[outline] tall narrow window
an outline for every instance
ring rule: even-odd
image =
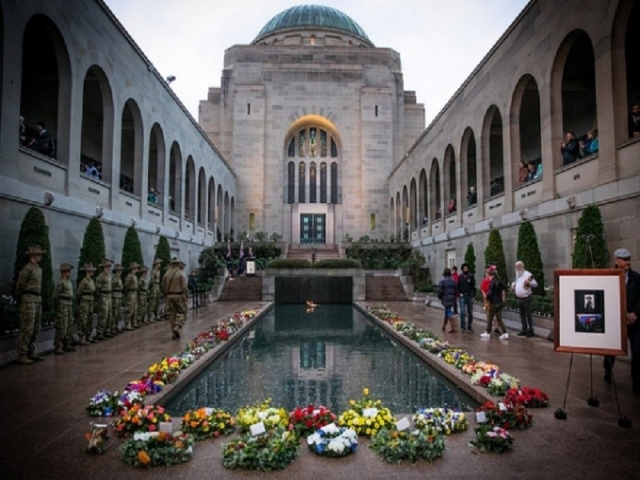
[[[306,131],[302,129],[299,133],[298,150],[298,156],[300,157],[304,157],[305,155],[305,147]]]
[[[295,138],[296,137],[292,138],[289,144],[288,151],[288,157],[295,157]]]
[[[312,157],[316,157],[317,153],[316,131],[316,127],[312,127],[309,131],[309,156]]]
[[[250,115],[251,113],[251,105],[249,102],[247,105],[247,115]]]
[[[375,213],[371,213],[370,216],[370,230],[372,230],[372,231],[376,229],[376,215]]]
[[[300,161],[299,168],[299,194],[298,203],[306,203],[305,178],[305,163]]]
[[[378,117],[378,105],[375,105],[375,117]]]
[[[320,130],[320,156],[322,157],[326,157],[327,155],[327,132],[323,130]]]
[[[255,229],[255,213],[250,213],[249,216],[249,227],[251,230]]]
[[[291,204],[295,203],[295,166],[294,162],[288,162],[288,190],[287,203]]]
[[[309,180],[309,203],[317,203],[316,192],[317,192],[316,187],[316,165],[315,161],[310,163]]]
[[[337,146],[334,139],[332,137],[331,142],[331,156],[332,158],[336,158],[338,156],[337,153]]]
[[[320,203],[327,203],[327,166],[326,162],[322,162],[320,168]]]
[[[331,165],[331,203],[336,204],[338,203],[338,176],[337,163],[333,162]]]

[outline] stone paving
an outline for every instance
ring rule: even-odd
[[[474,333],[441,334],[453,344],[463,346],[478,358],[498,364],[503,370],[520,378],[524,384],[545,390],[552,399],[548,409],[532,409],[534,427],[526,432],[514,432],[514,450],[504,454],[478,454],[466,444],[472,439],[473,430],[446,438],[447,450],[443,458],[432,463],[388,465],[369,448],[363,439],[356,454],[343,459],[316,458],[301,444],[299,458],[283,471],[269,473],[225,470],[220,462],[223,439],[198,442],[192,462],[183,465],[143,470],[131,467],[120,461],[116,437],[104,455],[87,455],[83,450],[90,420],[85,411],[88,400],[96,391],[105,388],[121,390],[129,380],[140,377],[153,362],[183,348],[189,339],[221,318],[246,308],[265,307],[263,302],[240,303],[217,303],[191,314],[180,341],[171,341],[168,322],[160,322],[63,356],[47,355],[45,363],[28,366],[9,365],[1,370],[0,408],[3,413],[0,434],[0,473],[6,479],[44,479],[213,478],[222,479],[257,478],[336,479],[341,478],[394,479],[426,478],[551,478],[610,479],[638,478],[640,471],[640,397],[632,394],[628,362],[617,362],[616,369],[620,409],[634,423],[631,429],[620,429],[613,389],[602,381],[601,358],[594,358],[594,393],[600,401],[600,408],[589,407],[589,355],[575,355],[567,404],[568,420],[557,421],[552,413],[563,404],[570,354],[553,353],[553,343],[539,338],[512,337],[509,341],[501,341],[495,336],[487,341],[479,338],[484,322],[477,320]],[[440,333],[442,311],[418,303],[398,302],[387,305],[408,320]]]

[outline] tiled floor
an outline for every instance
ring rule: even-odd
[[[557,421],[552,413],[563,404],[570,354],[554,353],[552,343],[542,339],[513,337],[507,342],[494,337],[487,341],[479,338],[483,322],[477,321],[475,333],[443,334],[450,342],[464,347],[478,358],[498,364],[504,370],[518,377],[527,385],[541,388],[550,394],[550,408],[533,410],[534,427],[527,431],[514,433],[516,440],[514,451],[501,455],[476,453],[466,445],[472,438],[473,430],[447,438],[447,450],[443,458],[433,463],[387,465],[362,440],[357,453],[345,459],[322,459],[311,454],[301,445],[299,459],[283,471],[267,474],[271,478],[317,478],[326,480],[336,478],[470,478],[517,478],[521,479],[556,478],[574,479],[637,478],[640,474],[640,398],[632,394],[628,363],[619,362],[616,366],[620,409],[634,423],[631,429],[620,429],[613,389],[602,381],[601,359],[594,356],[594,393],[600,401],[600,408],[589,407],[589,356],[575,355],[567,404],[568,420]],[[47,355],[45,362],[29,366],[12,365],[0,370],[0,410],[2,414],[0,433],[0,474],[3,479],[166,478],[265,478],[264,472],[228,471],[221,466],[221,439],[197,443],[193,461],[180,466],[142,470],[132,468],[120,461],[117,438],[104,455],[87,455],[83,450],[90,420],[84,411],[88,400],[100,388],[121,389],[129,380],[140,377],[149,366],[163,356],[181,350],[189,339],[219,319],[242,309],[259,307],[256,302],[246,303],[217,303],[200,311],[189,320],[180,341],[171,341],[167,322],[154,324],[63,356]],[[440,333],[442,312],[417,303],[399,302],[388,305],[409,320]]]

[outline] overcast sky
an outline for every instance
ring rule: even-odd
[[[405,90],[416,90],[418,102],[425,104],[427,126],[526,5],[526,0],[325,0],[316,3],[333,7],[348,15],[361,26],[376,47],[392,48],[401,54]],[[225,49],[237,44],[250,44],[264,25],[274,16],[287,8],[304,3],[298,0],[104,0],[163,77],[176,76],[171,87],[197,120],[198,102],[207,97],[208,87],[219,87]]]

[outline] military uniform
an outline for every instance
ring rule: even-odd
[[[110,323],[107,324],[106,330],[113,335],[118,334],[122,332],[119,327],[121,309],[122,305],[123,289],[123,282],[121,277],[122,267],[120,264],[114,266],[114,273],[112,276],[111,288],[112,294],[112,314],[110,318]]]
[[[45,252],[41,250],[39,246],[30,246],[26,253],[29,257],[29,262],[20,271],[16,285],[16,297],[19,303],[19,312],[20,330],[17,343],[18,363],[23,364],[31,364],[35,360],[45,360],[40,356],[35,354],[35,340],[41,328],[41,296],[42,270],[38,265],[39,259]]]
[[[111,264],[111,260],[104,260],[100,267],[103,269],[96,279],[95,283],[98,302],[98,321],[96,329],[96,335],[95,340],[103,340],[106,336],[111,338],[111,334],[106,327],[112,323],[111,317],[112,313],[111,301],[112,289],[112,280],[110,272]]]
[[[146,277],[148,270],[148,268],[142,265],[141,270],[141,274],[138,280],[137,301],[137,305],[138,325],[148,324],[148,321],[144,321],[147,314],[147,300],[148,286]]]
[[[133,330],[133,328],[138,328],[137,317],[137,295],[138,285],[136,273],[137,273],[138,267],[137,263],[133,262],[130,266],[130,272],[125,279],[124,288],[126,305],[125,306],[125,330]]]
[[[175,257],[171,263],[170,267],[165,274],[162,281],[162,291],[165,297],[165,311],[171,322],[171,327],[174,339],[180,338],[179,330],[181,329],[186,319],[187,310],[186,303],[188,296],[187,280],[184,274],[179,267],[179,261]]]
[[[65,273],[70,274],[72,266],[64,263],[60,267],[61,273],[61,277],[55,285],[53,298],[56,315],[55,326],[54,353],[57,355],[62,355],[66,352],[72,352],[77,350],[70,345],[71,335],[71,329],[73,318],[73,286],[72,282]]]
[[[78,287],[77,294],[77,299],[79,303],[78,316],[78,327],[77,325],[79,340],[78,345],[89,345],[93,327],[93,313],[95,290],[95,284],[93,279],[87,274],[95,272],[95,269],[91,263],[86,263],[81,270],[85,272],[85,276],[81,281]]]
[[[148,307],[148,315],[149,321],[159,321],[160,319],[158,313],[160,298],[160,268],[162,261],[157,258],[154,261],[149,286],[150,293]]]

